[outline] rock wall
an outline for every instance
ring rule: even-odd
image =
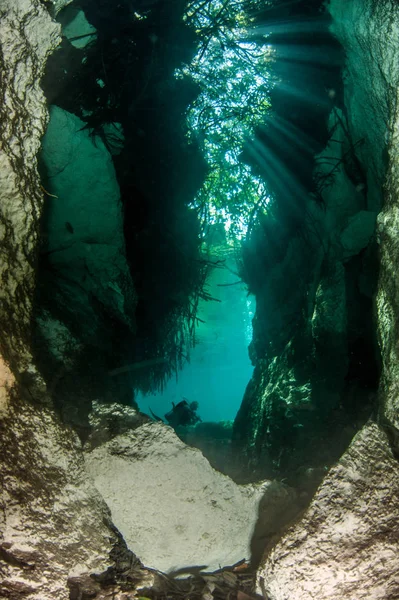
[[[267,549],[258,576],[258,590],[273,600],[294,597],[299,600],[324,599],[330,600],[371,598],[392,599],[399,597],[399,582],[397,573],[399,506],[397,485],[399,472],[397,445],[398,433],[397,368],[398,360],[396,344],[398,301],[395,282],[398,254],[397,200],[398,196],[397,106],[398,74],[393,66],[397,58],[399,23],[399,9],[395,2],[354,1],[349,3],[331,0],[329,8],[334,19],[333,29],[345,46],[347,61],[345,84],[345,98],[350,126],[354,136],[362,136],[366,139],[359,153],[367,167],[367,183],[371,191],[371,202],[383,193],[383,208],[378,217],[377,233],[381,266],[376,299],[376,312],[382,361],[382,371],[378,402],[378,424],[371,421],[358,433],[342,457],[323,480],[307,511],[299,522],[288,530],[274,547]],[[387,177],[382,187],[382,165],[387,168]]]
[[[367,178],[368,198],[377,208],[381,203],[382,209],[377,218],[377,240],[379,248],[379,277],[375,305],[382,369],[379,393],[379,416],[383,424],[387,424],[391,433],[396,436],[394,428],[399,429],[398,411],[397,376],[398,355],[396,338],[399,303],[395,282],[399,249],[398,240],[398,163],[399,159],[398,118],[397,106],[398,102],[399,76],[397,69],[399,34],[399,9],[397,3],[391,0],[381,2],[356,0],[347,6],[336,0],[331,0],[329,9],[333,18],[333,31],[345,46],[347,55],[345,97],[349,123],[355,137],[367,140],[358,150],[360,158],[367,167]]]
[[[125,252],[122,210],[119,187],[110,152],[105,142],[99,137],[92,136],[78,117],[56,106],[50,106],[50,123],[43,139],[40,157],[40,169],[47,194],[41,224],[41,242],[35,304],[36,308],[35,350],[40,367],[51,387],[56,404],[67,421],[81,426],[86,422],[92,398],[107,400],[117,397],[122,401],[131,402],[132,391],[126,377],[110,377],[107,372],[124,364],[135,334],[135,313],[136,299]],[[61,375],[62,387],[56,381],[57,373]],[[76,380],[77,376],[80,382],[77,391]]]
[[[21,0],[10,2],[6,0],[1,3],[1,65],[4,75],[1,82],[0,169],[0,241],[2,286],[0,293],[0,349],[28,396],[39,402],[49,402],[51,397],[69,422],[84,423],[93,397],[106,397],[108,392],[130,402],[131,387],[125,376],[114,378],[108,377],[108,370],[121,364],[126,350],[125,339],[134,337],[134,319],[135,297],[124,249],[122,213],[119,190],[109,153],[101,140],[93,142],[86,131],[68,139],[68,132],[85,125],[71,115],[68,128],[66,118],[61,132],[55,132],[59,145],[56,151],[50,146],[55,129],[56,108],[52,127],[45,138],[45,147],[49,149],[52,159],[47,166],[47,179],[38,173],[38,154],[48,121],[48,112],[40,83],[48,57],[61,41],[59,25],[51,19],[68,1],[49,2]],[[83,149],[92,168],[99,170],[100,175],[81,177]],[[75,385],[80,378],[81,399],[71,400],[73,394],[67,384]],[[102,374],[101,382],[92,376],[95,369]],[[108,350],[114,342],[116,336],[118,352]]]
[[[0,507],[0,597],[15,600],[25,597],[41,600],[93,597],[104,598],[110,593],[115,598],[127,600],[130,596],[122,592],[118,582],[139,581],[143,575],[139,562],[126,548],[110,519],[107,506],[88,479],[83,464],[79,441],[75,433],[60,423],[52,411],[34,404],[49,402],[50,398],[32,355],[32,326],[40,220],[46,193],[42,187],[37,167],[37,156],[48,119],[47,108],[40,84],[47,58],[60,41],[60,28],[50,17],[47,8],[61,9],[69,1],[59,0],[53,3],[36,0],[1,0],[0,5],[0,66],[2,73],[0,84],[0,273],[2,281],[0,292]],[[66,336],[61,324],[53,322],[54,335]]]
[[[382,418],[396,429],[391,429],[396,438],[396,444],[398,448],[399,416],[399,391],[398,387],[399,377],[398,318],[399,299],[397,285],[397,268],[399,256],[398,232],[399,228],[399,163],[398,114],[395,113],[393,123],[395,133],[389,147],[390,163],[386,185],[386,197],[383,209],[379,216],[378,223],[378,233],[380,241],[381,262],[380,277],[377,298],[378,324],[379,337],[382,354],[383,368],[380,391],[380,413]]]
[[[271,173],[275,201],[270,214],[264,218],[246,245],[244,257],[251,291],[256,295],[257,307],[251,351],[255,369],[236,420],[234,435],[237,446],[245,448],[252,471],[263,476],[278,472],[300,485],[307,468],[321,469],[338,459],[355,433],[372,413],[378,385],[379,359],[375,333],[373,298],[376,289],[378,268],[375,232],[376,217],[382,202],[382,188],[385,172],[385,140],[389,115],[385,88],[382,102],[376,101],[375,120],[371,95],[366,103],[366,90],[353,92],[355,69],[365,82],[365,73],[379,69],[369,65],[370,54],[359,55],[366,42],[355,32],[354,40],[360,39],[353,62],[357,67],[348,66],[344,79],[346,91],[342,95],[338,89],[329,89],[332,109],[327,119],[327,139],[325,148],[310,159],[314,162],[313,181],[305,189],[296,170],[286,169],[286,178],[275,187]],[[266,129],[265,142],[282,149],[288,145],[291,136],[295,135],[294,156],[281,157],[290,164],[300,160],[301,144],[306,147],[309,132],[303,129],[297,114],[294,127],[286,113],[276,133],[273,127]],[[301,116],[306,128],[315,99],[311,97]],[[337,37],[346,51],[351,31]],[[359,22],[360,17],[351,13],[344,23]],[[327,90],[319,90],[320,103],[326,102]],[[367,128],[364,124],[376,121],[376,128]],[[320,450],[320,437],[326,442]],[[315,129],[326,126],[315,123]],[[338,10],[345,12],[342,2]]]
[[[0,348],[3,355],[34,398],[43,399],[44,386],[33,365],[30,344],[30,330],[35,279],[39,222],[44,196],[37,169],[37,155],[48,118],[43,93],[40,87],[40,81],[48,56],[60,41],[60,28],[51,19],[43,4],[37,0],[2,0],[0,7],[0,35],[2,76],[0,86],[0,148],[0,250],[1,254],[0,267],[2,283],[0,294]]]
[[[268,555],[263,565],[258,572],[258,591],[271,600],[283,600],[288,597],[297,600],[339,600],[343,598],[350,600],[395,600],[399,595],[399,582],[397,570],[397,559],[399,548],[399,513],[398,462],[392,452],[387,435],[375,424],[369,424],[357,435],[344,455],[323,480],[309,508],[298,524],[288,530],[277,545]]]
[[[268,481],[239,486],[228,477],[213,469],[200,451],[188,446],[181,441],[171,427],[140,417],[134,410],[116,405],[102,406],[95,403],[91,421],[95,429],[86,446],[85,459],[87,471],[110,508],[113,521],[123,535],[127,544],[147,566],[166,572],[187,571],[200,566],[206,571],[213,571],[221,567],[234,564],[243,559],[256,561],[265,539],[272,535],[299,511],[297,494],[282,483]]]
[[[113,319],[134,331],[134,292],[125,255],[122,212],[119,189],[110,153],[100,138],[93,140],[83,122],[79,118],[53,105],[50,109],[50,121],[42,143],[41,161],[45,175],[45,184],[51,194],[44,203],[42,257],[48,268],[38,274],[47,280],[57,277],[52,286],[58,308],[73,325],[77,336],[86,343],[98,343],[99,318],[95,309],[94,298]]]
[[[2,432],[0,447],[0,479],[2,483],[0,490],[0,597],[14,600],[27,597],[33,600],[66,600],[90,597],[102,598],[102,583],[109,587],[107,593],[114,592],[116,598],[127,600],[131,596],[123,596],[117,582],[133,578],[136,582],[145,581],[148,573],[141,570],[141,565],[125,547],[111,521],[108,508],[88,477],[85,469],[79,440],[74,432],[62,425],[50,410],[44,408],[39,411],[19,397],[10,370],[0,361],[0,427]]]

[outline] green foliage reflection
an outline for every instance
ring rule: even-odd
[[[251,173],[251,168],[240,160],[243,142],[254,133],[254,128],[262,123],[270,105],[268,97],[271,82],[268,67],[271,53],[264,36],[256,38],[250,29],[253,18],[246,9],[243,1],[197,0],[188,6],[185,16],[186,23],[195,29],[199,42],[196,55],[192,61],[177,72],[178,77],[191,77],[200,88],[201,92],[191,106],[187,115],[188,137],[198,142],[209,167],[208,175],[194,202],[194,206],[199,212],[202,222],[207,223],[223,222],[230,237],[242,237],[257,209],[267,204],[267,194],[263,181]]]

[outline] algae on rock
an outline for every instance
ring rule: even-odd
[[[397,444],[398,436],[398,387],[397,318],[399,303],[396,291],[399,228],[397,216],[398,180],[398,138],[390,132],[395,130],[398,81],[398,72],[393,66],[398,57],[399,11],[397,3],[390,1],[355,0],[347,3],[336,0],[330,0],[329,9],[333,17],[333,29],[346,49],[345,103],[352,140],[364,139],[357,149],[357,155],[366,175],[366,186],[361,192],[367,191],[367,223],[371,224],[377,211],[382,207],[377,224],[377,240],[379,245],[380,271],[374,311],[381,356],[381,379],[374,417],[378,417],[378,423],[371,420],[357,433],[348,449],[323,480],[307,510],[297,524],[287,530],[276,545],[267,549],[258,574],[258,590],[273,600],[294,596],[299,600],[311,600],[323,597],[330,600],[374,598],[395,600],[399,594],[397,571],[399,508]],[[353,220],[362,221],[365,215],[361,212],[351,212],[340,236],[339,255],[347,266],[346,291],[349,301],[360,292],[372,300],[377,285],[369,270],[376,270],[376,261],[372,245],[346,263],[348,229],[357,230]],[[347,313],[355,327],[358,319],[353,309]],[[349,371],[358,377],[358,366],[352,365]],[[338,192],[331,186],[331,195]],[[359,240],[365,232],[359,231]]]
[[[377,282],[377,251],[375,237],[376,214],[382,203],[381,185],[384,179],[384,162],[374,159],[376,134],[365,129],[363,120],[354,119],[344,106],[332,105],[330,113],[323,114],[327,135],[324,148],[308,158],[313,168],[313,179],[305,190],[300,176],[294,168],[277,186],[274,170],[263,166],[265,181],[270,183],[273,194],[269,209],[244,246],[244,275],[257,301],[251,354],[255,365],[254,375],[248,387],[234,426],[236,444],[243,448],[255,473],[278,473],[300,483],[302,470],[308,468],[322,469],[338,459],[359,427],[363,425],[373,410],[379,375],[379,361],[373,316],[373,297]],[[284,105],[276,108],[278,118],[289,124],[277,132],[267,122],[261,138],[271,153],[279,140],[282,149],[288,146],[291,120],[296,124],[296,132],[303,144],[307,144],[309,132],[302,128],[297,113],[283,112]],[[306,127],[310,104],[298,106]],[[320,437],[327,441],[322,450],[318,450]]]

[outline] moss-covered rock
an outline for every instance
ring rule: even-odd
[[[326,146],[315,156],[316,142],[307,160],[313,169],[313,179],[305,186],[291,159],[292,149],[308,142],[309,131],[297,123],[298,117],[287,111],[283,116],[283,104],[277,108],[279,119],[285,118],[286,127],[279,127],[279,150],[273,155],[276,163],[293,164],[288,176],[276,182],[275,168],[263,167],[263,174],[273,193],[267,213],[245,243],[243,273],[257,301],[252,352],[255,370],[234,426],[234,440],[246,449],[250,463],[261,472],[270,470],[294,477],[304,465],[319,468],[337,459],[356,430],[371,412],[378,384],[378,353],[373,327],[373,311],[372,298],[376,288],[377,272],[375,233],[376,213],[382,202],[381,185],[384,178],[384,161],[374,158],[376,138],[365,126],[366,112],[360,117],[351,113],[355,108],[351,97],[347,105],[333,105],[330,114],[315,112],[321,121],[314,125],[316,138],[327,127]],[[285,157],[284,148],[288,146],[287,133],[295,119],[297,142]],[[278,147],[274,132],[270,143],[266,126],[263,143]],[[316,451],[318,438],[327,442],[322,452]],[[345,90],[355,83],[347,77]],[[375,109],[379,119],[382,106],[378,104]],[[346,33],[338,38],[348,42]],[[340,103],[339,94],[330,95]],[[350,64],[347,72],[355,75]],[[301,89],[299,79],[297,85],[299,96]],[[324,32],[326,43],[330,34]],[[280,96],[285,86],[280,85]]]

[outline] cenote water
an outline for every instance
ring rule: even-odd
[[[270,200],[263,178],[241,157],[247,138],[252,135],[270,106],[269,52],[265,36],[255,39],[248,27],[255,17],[245,2],[174,3],[172,8],[163,2],[103,3],[99,6],[89,0],[75,0],[57,15],[64,35],[61,46],[50,59],[43,84],[49,104],[50,121],[43,141],[40,166],[46,201],[43,220],[39,304],[45,305],[49,316],[64,313],[76,339],[70,346],[83,349],[82,371],[86,362],[100,366],[104,376],[88,384],[96,394],[127,403],[152,416],[162,417],[181,401],[198,403],[197,415],[204,421],[230,421],[232,426],[253,370],[249,355],[256,296],[249,289],[241,252],[245,239]],[[39,319],[37,339],[49,340],[52,335]],[[90,350],[99,331],[106,333],[100,352]],[[219,230],[219,241],[209,242],[213,232]],[[78,324],[80,314],[86,326]]]
[[[0,193],[0,420],[1,432],[0,547],[1,597],[42,599],[137,598],[144,600],[398,599],[398,302],[398,84],[399,9],[393,0],[0,0]],[[385,571],[393,571],[385,588],[379,579]]]
[[[319,471],[342,451],[354,429],[368,415],[378,383],[378,354],[373,333],[372,302],[376,281],[374,230],[379,197],[368,195],[368,182],[358,151],[363,143],[361,135],[353,139],[343,103],[342,48],[329,30],[330,18],[321,1],[263,2],[208,0],[94,2],[90,0],[73,0],[56,16],[62,28],[62,43],[49,59],[43,83],[51,116],[41,145],[40,168],[44,201],[36,298],[36,338],[38,361],[56,395],[55,403],[63,419],[77,428],[84,441],[89,432],[92,402],[119,403],[173,426],[183,439],[198,444],[224,470],[232,451],[239,463],[243,459],[246,480],[283,473],[295,482],[308,459]],[[320,435],[329,440],[321,452],[313,452]],[[213,441],[220,440],[221,460],[216,459]]]
[[[199,403],[198,414],[202,421],[233,421],[241,404],[245,389],[253,370],[248,353],[248,347],[252,338],[252,320],[255,309],[255,301],[248,293],[245,284],[236,281],[238,277],[221,265],[213,270],[208,280],[208,290],[213,299],[208,301],[200,300],[197,315],[199,320],[195,332],[195,345],[190,351],[190,360],[177,375],[167,382],[163,391],[156,394],[138,395],[136,399],[141,410],[150,415],[149,409],[161,417],[172,408],[172,403],[178,404],[183,398]]]

